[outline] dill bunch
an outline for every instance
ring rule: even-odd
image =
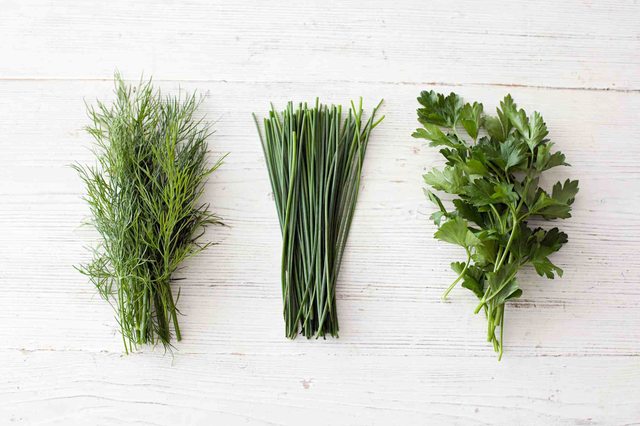
[[[365,153],[371,132],[384,118],[374,121],[375,114],[381,103],[373,110],[370,118],[363,124],[362,99],[357,108],[352,101],[348,114],[343,118],[342,107],[321,105],[317,99],[314,107],[299,103],[296,109],[291,101],[281,114],[273,108],[264,120],[264,136],[255,117],[274,194],[283,240],[281,271],[281,279],[286,336],[293,340],[299,333],[308,338],[329,335],[337,337],[339,328],[336,306],[336,283],[344,250],[355,208]]]
[[[126,352],[136,349],[138,345],[162,343],[165,348],[170,347],[173,334],[181,341],[177,304],[180,292],[174,293],[172,286],[174,273],[185,259],[205,249],[210,243],[199,243],[206,225],[220,223],[219,218],[209,211],[209,205],[200,201],[207,177],[220,166],[222,158],[212,166],[207,164],[207,139],[212,133],[210,125],[194,115],[201,101],[194,94],[185,96],[164,96],[148,81],[142,81],[136,86],[127,85],[117,73],[115,79],[115,101],[111,106],[98,101],[97,107],[88,106],[88,113],[92,124],[85,129],[94,139],[95,165],[74,165],[86,187],[85,199],[90,207],[93,225],[101,237],[90,262],[76,268],[94,284],[103,298],[111,303],[117,314]]]

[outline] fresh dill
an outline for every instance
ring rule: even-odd
[[[207,138],[212,134],[210,125],[195,115],[201,100],[195,95],[165,96],[147,80],[131,87],[116,73],[115,80],[115,100],[111,106],[99,101],[96,107],[87,106],[91,124],[86,130],[94,139],[95,165],[74,165],[86,187],[85,199],[89,205],[92,217],[91,222],[100,235],[99,243],[93,250],[93,260],[77,268],[95,285],[102,297],[112,304],[117,314],[126,352],[134,350],[140,345],[162,343],[166,348],[171,346],[172,337],[181,340],[177,305],[180,291],[175,292],[173,275],[184,260],[208,247],[210,243],[199,243],[206,225],[220,223],[219,218],[209,211],[209,205],[200,201],[208,176],[220,166],[222,159],[208,166]]]

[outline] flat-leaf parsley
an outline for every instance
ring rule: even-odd
[[[431,217],[438,228],[434,235],[436,239],[460,246],[465,250],[466,258],[463,262],[452,262],[451,267],[458,276],[443,294],[444,299],[459,282],[481,299],[474,312],[484,311],[488,321],[487,341],[492,342],[495,351],[502,357],[505,304],[507,300],[519,297],[523,293],[517,281],[517,273],[525,264],[531,264],[539,275],[549,277],[562,276],[563,270],[551,262],[549,256],[560,249],[567,241],[567,235],[557,228],[545,229],[540,227],[532,228],[527,224],[530,219],[544,220],[563,219],[570,217],[571,206],[578,191],[578,181],[568,180],[554,184],[550,193],[539,186],[539,176],[552,167],[567,165],[564,154],[552,151],[545,122],[538,112],[528,115],[517,107],[509,94],[501,102],[496,116],[485,115],[481,103],[466,103],[454,92],[447,96],[431,91],[423,91],[418,99],[422,107],[418,109],[418,121],[424,126],[413,133],[413,137],[427,139],[432,147],[439,147],[447,162],[443,169],[435,169],[424,175],[425,182],[436,190],[454,195],[453,209],[447,209],[438,196],[425,189],[426,195],[439,208]]]

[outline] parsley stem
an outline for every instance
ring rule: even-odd
[[[452,130],[457,139],[463,141],[463,140],[458,133],[456,127],[457,127],[456,124],[458,123],[454,123],[451,127]]]
[[[462,279],[470,264],[471,258],[470,250],[466,249],[467,255],[467,261],[463,269],[456,279],[453,282],[446,290],[443,294],[442,297],[443,300],[446,300],[447,296],[451,292],[458,282]]]
[[[486,162],[487,166],[493,170],[499,178],[500,177],[505,178],[505,176],[500,169],[494,166],[491,162]]]
[[[504,226],[501,219],[500,215],[497,211],[497,210],[493,204],[490,204],[490,206],[496,217],[500,226],[501,231],[504,232]]]
[[[504,321],[504,309],[505,307],[503,303],[500,307],[500,318],[499,322],[500,326],[500,333],[499,350],[498,361],[500,361],[502,357],[503,351],[503,343]]]
[[[512,244],[516,231],[518,223],[519,223],[516,216],[516,212],[512,209],[513,224],[511,233],[509,239],[502,255],[499,261],[494,268],[494,273],[501,267]]]
[[[514,279],[518,271],[518,269],[516,269],[501,285],[495,292],[488,297],[486,296],[486,292],[485,294],[478,305],[474,311],[474,314],[477,314],[483,305],[484,305],[491,300],[505,288],[512,279]]]
[[[494,349],[495,347],[495,343],[494,324],[494,320],[493,309],[490,309],[490,315],[488,319],[487,337],[487,341],[492,341],[494,344]]]
[[[497,253],[496,252],[496,256],[495,260],[498,261],[501,257],[503,252],[503,248],[501,247],[499,247]]]

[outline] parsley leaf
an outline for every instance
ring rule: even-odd
[[[478,238],[469,230],[467,221],[459,217],[454,217],[456,218],[447,221],[441,225],[434,235],[436,239],[458,245],[468,249],[478,244],[479,242]]]
[[[423,176],[424,181],[437,190],[439,190],[454,194],[457,194],[463,191],[464,186],[468,180],[460,168],[456,167],[447,166],[442,171],[435,169],[424,175]]]
[[[465,104],[462,109],[461,116],[461,123],[464,128],[471,137],[476,140],[483,122],[483,105],[480,103],[474,102],[473,105],[469,104]]]
[[[433,124],[439,126],[452,128],[457,123],[462,111],[463,103],[462,99],[453,93],[446,97],[433,91],[423,91],[418,98],[419,103],[424,107],[418,110],[418,120],[423,124]]]
[[[441,131],[439,127],[433,124],[425,123],[423,128],[418,129],[413,133],[413,137],[426,139],[430,141],[430,146],[434,147],[437,146],[447,146],[453,148],[458,148],[462,145]]]

